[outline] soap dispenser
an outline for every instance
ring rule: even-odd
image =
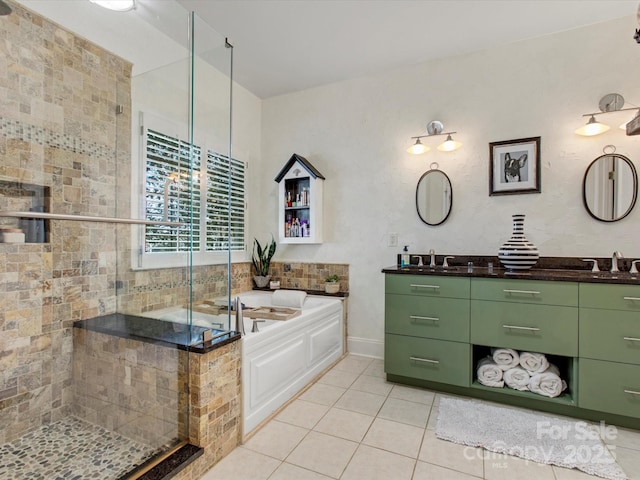
[[[408,250],[408,245],[404,245],[401,256],[401,267],[408,267],[410,264],[410,256]]]

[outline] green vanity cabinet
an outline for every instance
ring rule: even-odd
[[[427,275],[385,275],[385,293],[431,297],[458,298],[468,299],[470,292],[470,279],[457,277],[443,277]]]
[[[471,344],[492,346],[573,357],[578,357],[578,283],[562,282],[473,278],[471,284]]]
[[[570,357],[578,357],[578,309],[574,307],[523,304],[477,300],[471,300],[471,343],[479,345],[496,346],[518,350],[560,355]]]
[[[610,416],[616,421],[636,429],[640,424],[640,285],[581,282],[570,280],[543,280],[437,275],[385,274],[385,370],[390,380],[531,407],[589,418]],[[475,362],[488,353],[491,346],[553,355],[569,388],[562,396],[550,399],[526,392],[482,386],[475,381]]]
[[[583,408],[640,418],[640,285],[580,284],[579,406]]]
[[[426,299],[420,296],[388,294],[385,297],[385,314],[386,322],[385,329],[386,333],[463,342],[469,343],[469,299],[435,298]]]
[[[578,307],[578,283],[536,280],[517,280],[482,278],[473,278],[471,284],[471,298],[482,300],[501,302]]]
[[[470,381],[471,346],[467,343],[463,343],[391,334],[386,334],[385,339],[385,371],[390,374],[453,385],[469,387]]]
[[[628,364],[580,358],[580,362],[578,383],[579,387],[579,407],[582,408],[631,417],[640,418],[640,366]]]
[[[464,278],[412,275],[386,275],[385,316],[385,370],[387,374],[461,386],[468,386],[470,382],[471,352],[469,341],[469,301],[470,279]]]

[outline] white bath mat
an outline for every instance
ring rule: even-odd
[[[613,480],[625,480],[627,477],[601,439],[597,430],[602,429],[608,436],[615,436],[615,427],[605,425],[595,426],[585,421],[564,418],[520,408],[503,406],[482,401],[446,397],[442,397],[439,404],[436,434],[438,438],[460,444],[481,448],[493,452],[511,455],[541,463],[579,469],[589,474]]]

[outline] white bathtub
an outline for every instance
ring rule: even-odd
[[[307,296],[300,315],[287,321],[269,320],[258,323],[259,332],[252,333],[253,320],[245,316],[244,321],[245,335],[242,339],[243,435],[250,433],[257,426],[302,389],[320,373],[339,358],[344,353],[343,302],[339,298],[320,296]],[[271,306],[272,292],[250,291],[239,295],[243,304],[247,307]],[[150,317],[184,324],[188,318],[188,310],[176,307],[145,314]],[[216,327],[220,323],[226,328],[227,315],[211,315],[193,312],[193,325]],[[230,328],[234,327],[234,317]]]

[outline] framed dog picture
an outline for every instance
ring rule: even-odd
[[[489,186],[489,196],[531,193],[541,193],[540,150],[540,136],[528,138],[490,143]]]

